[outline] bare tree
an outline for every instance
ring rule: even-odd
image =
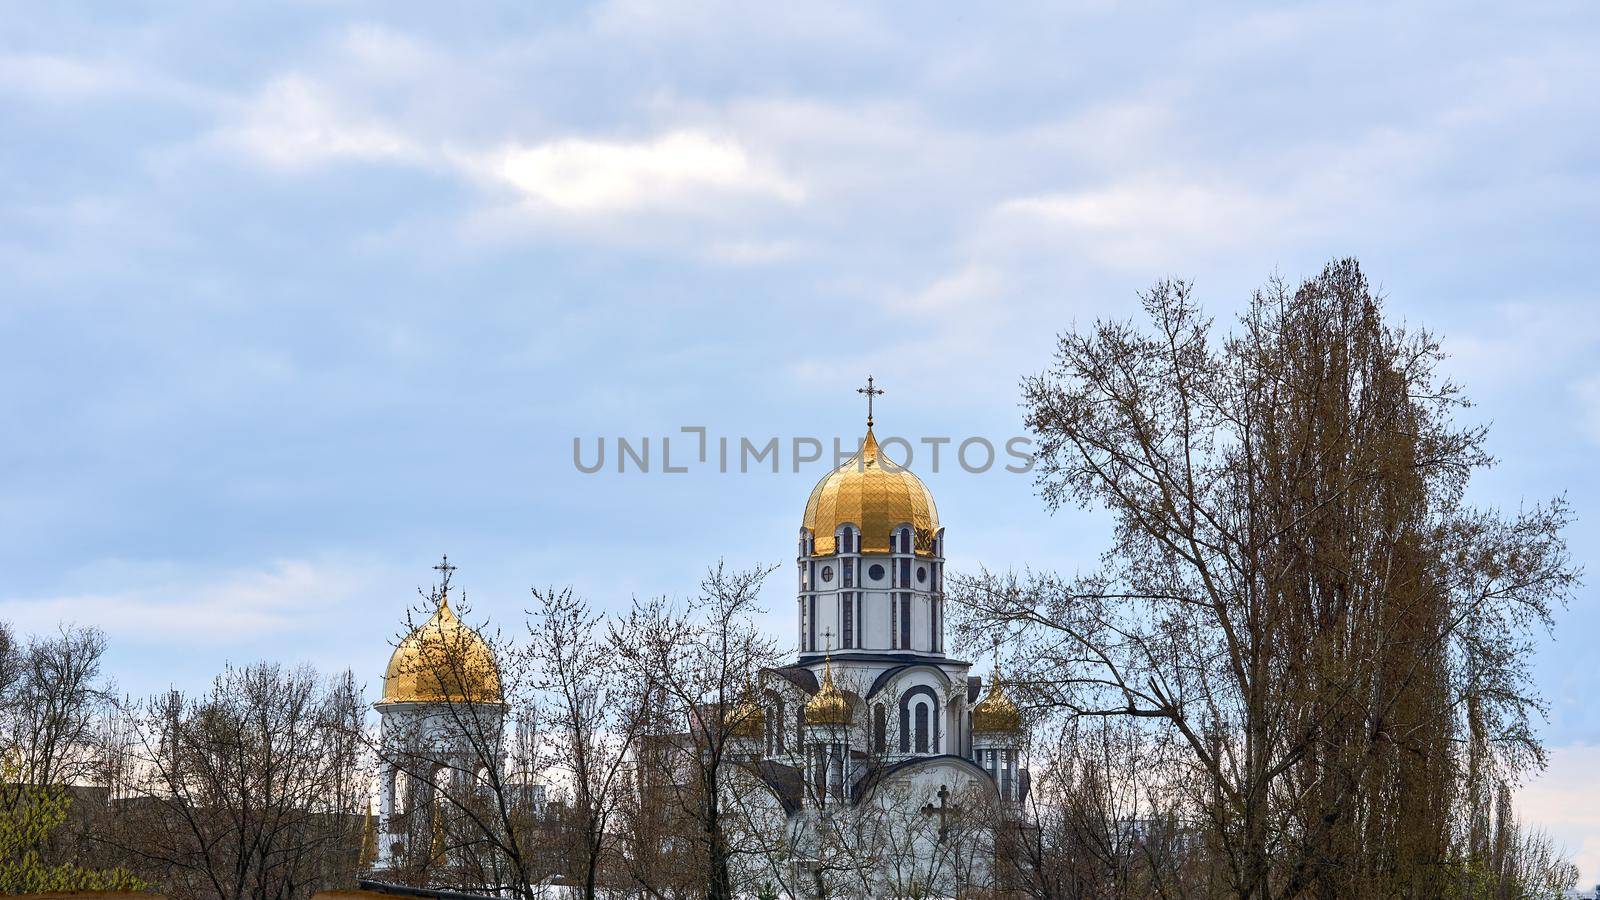
[[[594,899],[603,863],[612,850],[611,840],[621,797],[628,787],[625,771],[628,750],[638,733],[642,720],[632,703],[614,654],[600,626],[603,618],[569,590],[534,590],[528,627],[537,709],[548,730],[548,747],[543,759],[545,773],[567,785],[573,800],[565,816],[575,878],[587,900]]]
[[[761,852],[760,848],[737,845],[730,837],[737,820],[724,805],[730,789],[742,776],[734,745],[737,722],[735,711],[755,708],[754,675],[776,659],[776,646],[754,625],[760,587],[772,569],[729,570],[719,563],[702,580],[700,595],[682,607],[663,599],[636,602],[627,617],[611,627],[610,644],[636,690],[636,707],[648,713],[641,727],[650,736],[638,754],[647,802],[667,801],[667,808],[654,811],[662,837],[679,836],[692,845],[690,883],[700,885],[707,900],[731,900],[737,891],[731,861],[737,856]],[[660,896],[674,889],[659,885],[639,884],[641,890]]]
[[[106,838],[136,870],[148,874],[167,896],[213,900],[302,900],[319,889],[353,884],[364,823],[368,780],[356,735],[364,713],[360,691],[349,674],[327,679],[306,668],[290,670],[266,663],[225,670],[206,693],[191,698],[174,691],[125,711],[123,741],[110,762],[117,814]]]
[[[1562,499],[1510,515],[1471,509],[1461,499],[1470,474],[1488,464],[1483,429],[1455,425],[1463,400],[1455,386],[1436,377],[1437,342],[1387,325],[1358,265],[1342,260],[1294,290],[1275,280],[1255,296],[1236,333],[1218,340],[1183,282],[1163,282],[1142,299],[1153,331],[1107,322],[1061,337],[1052,369],[1023,383],[1029,426],[1040,436],[1039,482],[1047,504],[1099,504],[1116,519],[1115,537],[1100,570],[1075,578],[981,574],[954,582],[967,640],[1006,639],[1029,701],[1082,718],[1124,717],[1172,731],[1186,763],[1187,806],[1223,867],[1227,890],[1243,897],[1438,892],[1450,847],[1413,838],[1450,833],[1459,742],[1468,731],[1504,772],[1543,760],[1530,720],[1541,708],[1526,675],[1531,631],[1549,626],[1551,606],[1564,600],[1577,577],[1560,534],[1569,516]]]
[[[91,780],[113,688],[102,676],[101,663],[107,644],[98,629],[62,626],[54,636],[33,638],[19,645],[6,627],[0,635],[0,740],[14,754],[18,783],[41,786],[79,785]]]

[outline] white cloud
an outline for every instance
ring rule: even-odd
[[[693,208],[699,198],[720,193],[765,197],[796,204],[805,198],[800,185],[756,161],[738,142],[697,132],[679,131],[641,142],[612,142],[583,139],[562,139],[529,146],[510,146],[476,165],[516,189],[533,203],[563,212],[582,214],[616,212],[665,207]]]
[[[239,107],[233,121],[211,135],[211,145],[273,169],[298,170],[340,163],[392,163],[452,173],[516,199],[523,211],[571,217],[603,218],[646,212],[698,215],[751,199],[797,205],[806,198],[802,185],[764,162],[735,137],[684,128],[633,141],[564,136],[536,142],[475,146],[418,127],[407,130],[381,117],[366,114],[325,85],[299,74],[276,78]]]
[[[714,243],[707,248],[707,255],[712,261],[733,265],[753,265],[777,262],[793,258],[803,252],[803,247],[799,242],[791,240],[727,240]]]
[[[1214,184],[1181,183],[1153,177],[1128,180],[1105,187],[1018,197],[1000,203],[994,214],[1005,233],[1027,232],[1036,238],[1061,240],[1079,246],[1102,263],[1134,267],[1168,264],[1193,252],[1243,245],[1265,230],[1280,225],[1284,214],[1281,205],[1242,187]]]
[[[1441,338],[1450,373],[1464,383],[1517,385],[1537,381],[1557,373],[1571,372],[1574,361],[1589,359],[1600,335],[1574,324],[1583,321],[1582,309],[1571,303],[1545,301],[1502,303],[1471,330],[1455,330]],[[1592,402],[1600,399],[1593,391],[1600,390],[1600,378],[1580,380],[1575,386],[1577,397],[1593,410]]]
[[[333,94],[311,80],[296,74],[274,79],[242,106],[238,119],[213,136],[217,145],[240,152],[252,160],[277,168],[294,169],[341,161],[425,161],[429,155],[417,141],[377,120],[363,116],[341,106]]]
[[[1516,803],[1518,818],[1529,825],[1544,829],[1571,855],[1582,873],[1581,885],[1591,885],[1600,880],[1600,745],[1575,744],[1550,748],[1548,769],[1517,792]]]
[[[991,265],[972,264],[940,279],[896,304],[904,309],[931,314],[948,315],[982,306],[996,297],[1004,285],[1004,280],[999,270]]]
[[[113,639],[155,643],[223,641],[298,630],[309,620],[308,612],[329,606],[353,592],[359,580],[346,571],[301,561],[282,561],[267,569],[239,571],[199,577],[145,572],[145,585],[114,591],[89,591],[45,597],[0,599],[0,616],[25,633],[46,633],[62,623],[97,626]],[[114,572],[112,577],[120,580],[127,572]]]
[[[18,96],[51,103],[93,102],[109,99],[137,99],[209,107],[221,101],[222,95],[208,87],[180,80],[134,61],[111,58],[93,58],[51,53],[0,53],[0,95]]]

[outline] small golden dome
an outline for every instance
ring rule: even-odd
[[[431,618],[413,631],[396,648],[387,667],[381,704],[413,702],[455,702],[502,703],[499,675],[491,649],[480,635],[460,621],[445,597]]]
[[[1005,693],[1001,684],[998,671],[995,672],[988,694],[973,709],[971,715],[973,733],[1015,732],[1021,729],[1021,716],[1019,708]]]
[[[725,717],[724,724],[730,737],[762,740],[765,735],[766,713],[753,694],[736,706],[732,712]]]
[[[892,530],[903,524],[910,524],[914,533],[914,552],[920,556],[932,556],[939,527],[937,512],[931,493],[917,476],[886,459],[887,466],[880,464],[880,451],[870,424],[861,451],[844,464],[823,477],[814,488],[807,501],[802,526],[814,536],[814,556],[832,555],[835,551],[835,531],[840,524],[851,523],[861,530],[861,551],[868,553],[889,553]]]
[[[835,686],[831,673],[831,663],[825,657],[825,668],[822,683],[817,692],[810,698],[805,707],[805,724],[812,725],[848,726],[851,719],[851,705],[849,697]]]

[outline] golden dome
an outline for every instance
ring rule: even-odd
[[[491,649],[479,634],[458,619],[445,597],[431,618],[413,631],[396,648],[387,667],[381,704],[412,702],[455,702],[500,703],[502,699],[499,675]]]
[[[851,523],[861,530],[861,551],[867,553],[889,553],[892,531],[899,525],[910,524],[914,532],[914,550],[918,556],[932,556],[939,527],[936,507],[932,495],[916,475],[886,459],[881,466],[879,447],[869,423],[863,447],[858,454],[820,480],[809,495],[802,524],[814,537],[814,556],[830,555],[835,552],[835,531],[840,524]]]
[[[825,657],[825,668],[822,683],[817,693],[812,696],[805,706],[805,724],[812,725],[848,726],[851,719],[851,705],[849,697],[835,686],[831,673],[831,664]]]
[[[992,680],[989,692],[973,709],[971,715],[973,733],[1014,732],[1021,729],[1021,716],[1019,708],[1004,692],[997,670]]]
[[[765,711],[752,694],[725,717],[724,722],[728,736],[735,738],[763,739],[765,735]]]

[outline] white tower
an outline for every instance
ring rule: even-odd
[[[860,453],[819,481],[808,498],[799,539],[799,642],[801,664],[821,662],[823,634],[830,631],[835,637],[834,657],[840,661],[888,654],[898,662],[943,660],[943,533],[931,493],[917,476],[882,454],[874,433],[870,399],[881,392],[869,377],[867,430]]]
[[[392,868],[407,858],[417,839],[432,841],[438,830],[439,790],[448,790],[454,798],[466,797],[483,766],[500,767],[501,734],[505,710],[497,665],[489,646],[478,633],[461,622],[449,605],[450,574],[454,569],[446,558],[437,568],[442,574],[434,615],[399,642],[387,667],[382,698],[374,705],[380,716],[380,803],[375,868]]]

